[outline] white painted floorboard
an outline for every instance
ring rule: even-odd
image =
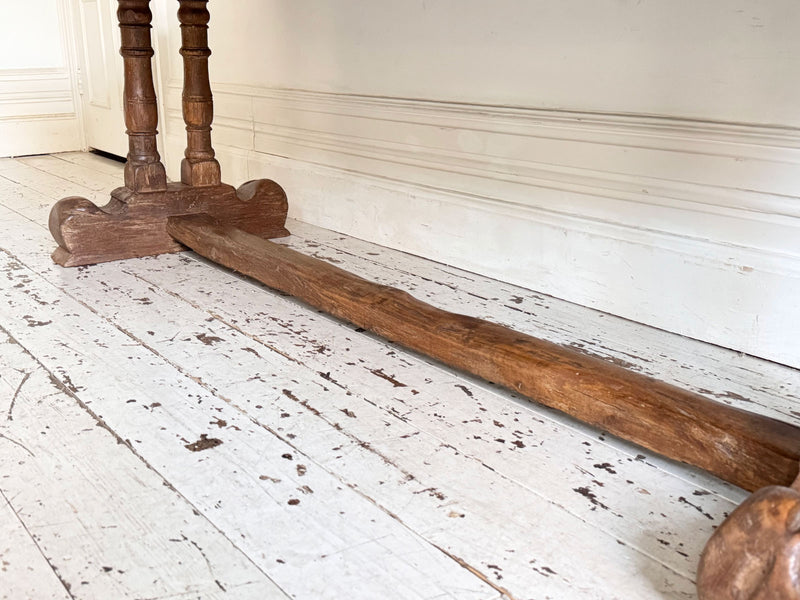
[[[15,598],[449,598],[578,599],[693,598],[697,557],[712,530],[745,496],[744,492],[708,475],[664,459],[502,390],[403,350],[186,253],[72,269],[57,268],[48,257],[54,246],[46,227],[49,208],[61,196],[82,195],[102,204],[121,179],[122,166],[92,154],[71,153],[0,161],[0,502],[0,528],[13,543],[0,542],[0,591],[8,578]],[[493,320],[606,358],[728,403],[799,423],[800,372],[645,327],[505,284],[299,223],[290,223],[289,245],[376,281],[398,286],[440,307]]]
[[[16,574],[9,582],[9,598],[38,598],[41,592],[60,597],[125,598],[176,597],[279,599],[288,597],[186,501],[169,488],[169,484],[123,444],[83,404],[0,327],[0,443],[4,442],[0,456],[2,494],[40,551],[53,567],[45,576],[58,575],[61,596],[37,589],[33,577]],[[13,547],[3,553],[12,566],[26,564]]]
[[[3,493],[0,499],[0,549],[0,600],[15,600],[21,598],[35,598],[43,600],[66,600],[70,598],[69,594],[23,523],[19,518]]]

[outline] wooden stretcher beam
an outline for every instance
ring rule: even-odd
[[[769,485],[789,485],[796,477],[800,458],[800,429],[792,425],[724,405],[591,356],[476,318],[447,312],[423,302],[398,289],[373,283],[332,265],[255,236],[205,215],[191,215],[168,218],[167,230],[170,235],[203,256],[304,301],[317,308],[458,369],[465,370],[665,456],[697,466],[750,491]]]

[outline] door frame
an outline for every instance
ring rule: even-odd
[[[80,58],[82,54],[80,20],[76,18],[77,3],[73,0],[58,0],[57,7],[61,32],[62,47],[70,80],[74,108],[78,123],[80,148],[82,152],[88,150],[83,100],[82,80],[80,75],[83,68],[83,64]]]

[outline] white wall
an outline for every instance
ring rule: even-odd
[[[80,149],[82,135],[77,114],[75,79],[70,67],[69,50],[72,35],[67,0],[5,0],[2,4],[2,18],[0,22],[0,156],[20,155]]]
[[[800,46],[797,27],[800,22],[800,4],[791,0],[673,0],[669,2],[649,0],[384,0],[306,0],[239,0],[235,3],[212,2],[217,81],[283,88],[568,110],[663,115],[723,121],[800,126],[800,111],[797,107],[800,78],[788,76],[796,71]]]
[[[211,3],[212,77],[216,99],[215,145],[230,183],[268,175],[287,188],[294,217],[489,275],[642,322],[800,367],[800,90],[797,61],[800,52],[800,5],[794,0],[672,0],[560,0],[372,0],[241,0]],[[176,176],[184,144],[180,107],[179,33],[172,8],[161,7],[161,48],[173,50],[161,56],[166,109],[166,153],[169,171]]]

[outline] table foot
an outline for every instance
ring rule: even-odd
[[[172,216],[205,213],[262,238],[275,238],[290,235],[285,226],[288,204],[285,192],[278,184],[270,180],[263,179],[247,182],[237,189],[225,184],[204,187],[190,186],[179,183],[169,184],[166,190],[154,192],[134,192],[125,187],[114,190],[109,203],[101,207],[82,197],[63,198],[51,210],[49,221],[50,231],[59,245],[51,257],[57,264],[67,267],[79,266],[130,258],[177,252],[186,249],[168,234],[166,227],[167,219]]]

